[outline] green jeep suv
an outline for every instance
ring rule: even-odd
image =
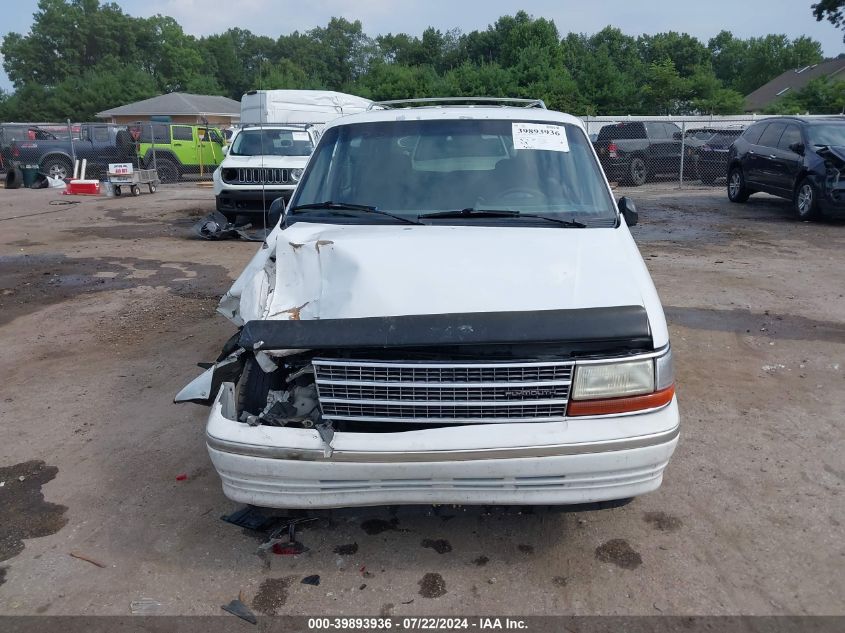
[[[132,130],[138,141],[139,158],[145,168],[157,167],[160,182],[175,182],[186,174],[197,174],[210,177],[216,168],[224,159],[223,147],[225,143],[223,133],[215,127],[200,125],[157,123],[135,125]]]

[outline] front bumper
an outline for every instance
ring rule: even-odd
[[[269,209],[271,203],[278,198],[284,198],[285,202],[289,201],[294,189],[293,187],[289,189],[240,189],[230,189],[224,188],[216,196],[216,209],[223,213],[236,213],[241,214],[260,213]]]
[[[827,189],[826,195],[819,197],[818,203],[820,211],[827,217],[840,219],[845,217],[845,188]]]
[[[393,504],[579,504],[628,498],[656,490],[679,438],[679,418],[676,400],[658,410],[627,416],[568,419],[564,422],[496,424],[493,432],[490,425],[481,424],[392,433],[335,433],[332,454],[326,457],[324,444],[315,430],[263,426],[253,427],[232,420],[234,408],[233,384],[225,382],[212,408],[207,427],[207,441],[210,457],[222,481],[225,496],[235,501],[265,507],[294,508],[325,508]]]

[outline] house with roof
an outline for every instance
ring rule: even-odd
[[[748,113],[756,113],[761,112],[782,97],[791,92],[797,92],[807,86],[812,79],[825,78],[829,80],[845,80],[845,54],[836,58],[826,60],[820,63],[786,71],[762,86],[745,97],[744,111]]]
[[[208,124],[220,127],[229,127],[238,123],[240,119],[240,103],[227,97],[173,92],[106,110],[96,114],[97,118],[105,119],[112,123],[134,123],[140,121],[155,121],[191,124]]]

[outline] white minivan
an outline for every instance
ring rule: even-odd
[[[218,310],[239,327],[214,366],[182,390],[175,400],[211,404],[205,442],[229,499],[264,507],[321,508],[391,504],[578,504],[627,499],[657,489],[680,434],[669,336],[660,300],[628,228],[638,217],[631,201],[615,201],[581,121],[534,100],[440,99],[376,104],[369,112],[342,117],[328,124],[279,223],[223,299]]]

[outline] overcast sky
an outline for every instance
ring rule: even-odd
[[[672,30],[690,33],[705,42],[724,28],[741,37],[757,36],[773,33],[784,33],[790,37],[807,35],[821,42],[826,56],[835,56],[845,51],[841,32],[827,22],[816,22],[811,13],[812,0],[716,0],[702,1],[656,0],[634,3],[629,0],[525,0],[519,2],[500,0],[425,0],[162,0],[118,0],[117,4],[133,16],[170,15],[180,23],[186,32],[199,36],[224,31],[232,26],[248,29],[257,34],[274,36],[325,25],[333,15],[362,21],[365,33],[372,36],[390,32],[419,34],[429,25],[445,31],[456,26],[464,32],[485,28],[499,17],[523,9],[534,16],[553,19],[561,33],[574,32],[594,33],[607,25],[618,27],[627,34],[634,35]],[[24,33],[29,30],[38,0],[14,0],[3,12],[0,35],[13,31]],[[0,70],[0,88],[10,89],[7,77]]]

